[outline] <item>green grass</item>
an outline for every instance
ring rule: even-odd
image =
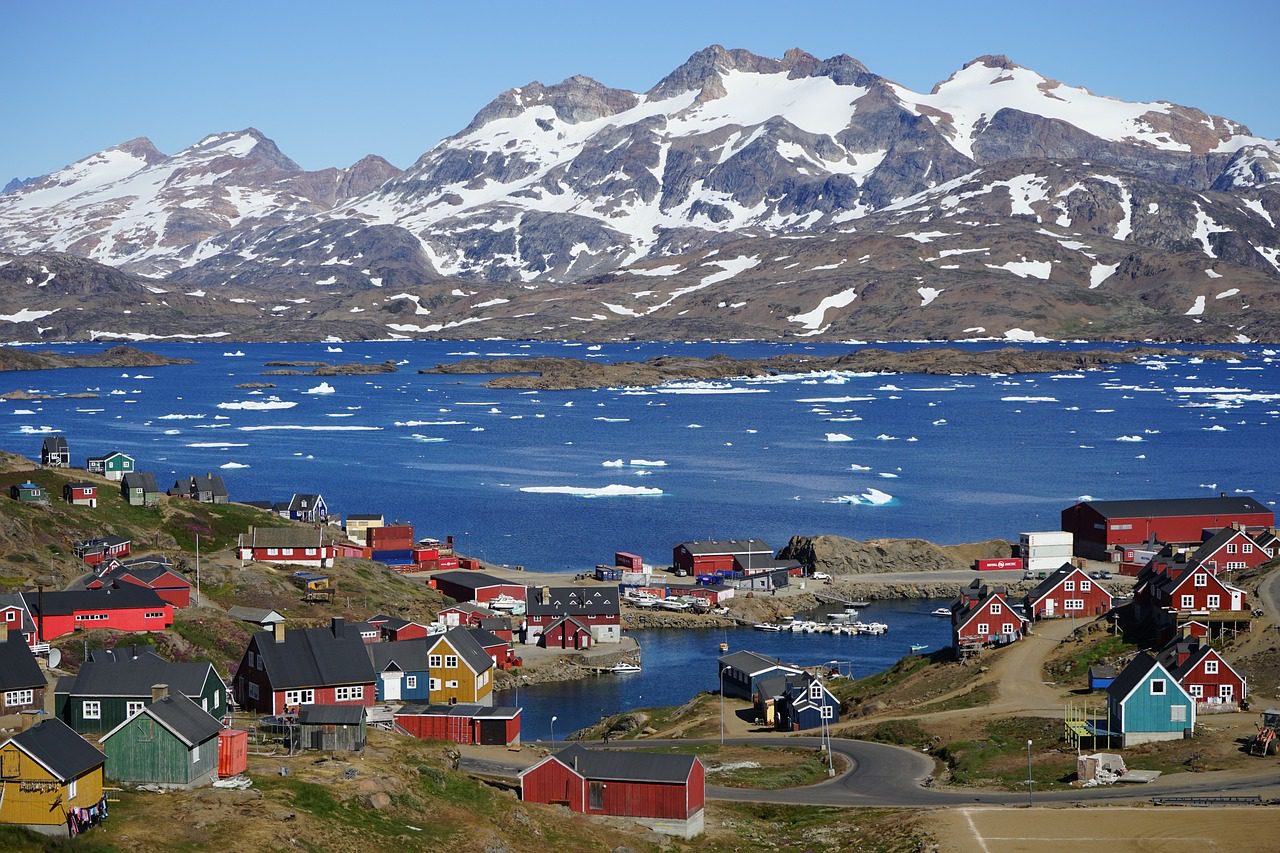
[[[812,749],[769,747],[756,748],[761,754],[762,766],[754,768],[739,768],[723,772],[713,772],[721,751],[719,744],[694,745],[657,748],[652,751],[698,755],[707,767],[707,783],[730,787],[773,790],[811,785],[828,779],[828,763],[823,755]],[[752,760],[744,754],[741,745],[726,748],[734,755],[727,761]],[[771,758],[775,761],[780,755],[790,759],[784,764],[770,763]],[[842,770],[842,762],[838,759],[834,764],[837,774]]]
[[[861,701],[905,681],[912,676],[928,667],[931,662],[928,656],[907,656],[887,670],[855,680],[833,680],[830,685],[833,693],[839,700],[855,702]]]
[[[239,661],[247,645],[250,634],[240,623],[230,624],[224,620],[218,620],[203,616],[195,616],[183,611],[175,620],[172,630],[200,651],[194,659],[210,661],[221,671],[227,671],[227,663]]]
[[[1054,667],[1054,675],[1073,680],[1083,678],[1090,667],[1102,660],[1120,656],[1136,650],[1136,646],[1121,636],[1110,635],[1082,650]]]
[[[955,784],[979,786],[995,785],[1010,790],[1025,790],[1027,775],[1027,741],[1031,739],[1032,775],[1037,790],[1061,788],[1075,776],[1075,755],[1055,752],[1064,746],[1061,720],[1045,718],[1009,718],[991,721],[986,727],[984,738],[948,743],[938,749],[934,755],[948,763]]]
[[[161,529],[172,537],[183,550],[194,553],[196,535],[200,538],[201,551],[210,552],[232,547],[236,542],[239,534],[247,531],[249,527],[279,527],[288,525],[284,519],[253,507],[233,504],[204,504],[192,501],[174,501],[170,503],[171,515],[161,524]]]
[[[972,708],[990,704],[997,694],[994,687],[988,684],[981,684],[966,692],[946,699],[926,704],[915,710],[919,713],[928,713]]]
[[[733,803],[711,803],[708,808],[716,820],[732,831],[729,839],[702,838],[691,843],[690,849],[715,853],[733,851],[787,851],[797,853],[815,851],[838,850],[848,853],[917,853],[938,848],[926,832],[917,826],[918,817],[914,813],[886,810],[835,808],[831,807]]]
[[[853,735],[861,739],[896,745],[916,747],[929,741],[931,736],[920,724],[917,720],[911,719],[883,721],[868,729],[855,731]]]
[[[95,839],[96,829],[73,840],[63,837],[53,838],[18,827],[0,825],[0,849],[10,853],[119,853],[119,848]]]
[[[392,839],[405,833],[405,825],[402,820],[394,819],[355,800],[344,801],[336,798],[326,786],[289,777],[269,776],[253,776],[254,785],[268,794],[282,794],[292,807],[347,827],[369,840],[377,838]]]

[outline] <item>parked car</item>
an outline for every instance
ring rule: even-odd
[[[824,581],[831,580],[831,576],[827,573],[822,571],[815,571],[812,576],[816,580],[822,580]]]
[[[1033,580],[1036,578],[1035,572],[1031,571],[1025,571],[1022,577],[1023,581]]]

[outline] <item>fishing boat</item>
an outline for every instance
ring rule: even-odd
[[[844,612],[826,614],[828,620],[833,623],[839,623],[848,622],[852,617],[856,616],[856,610],[854,613]]]
[[[721,654],[726,654],[729,650],[729,646],[728,642],[721,642],[719,645],[719,650]]]
[[[611,666],[609,672],[616,673],[622,674],[642,672],[641,666],[637,664],[628,662],[621,662]]]
[[[754,627],[755,630],[770,632],[778,632],[782,630],[780,626],[775,623],[757,623]]]
[[[871,602],[859,600],[860,601],[855,601],[849,602],[846,611],[869,607]]]
[[[951,612],[949,608],[941,607],[932,611],[930,615],[936,617],[950,618]]]
[[[924,651],[928,648],[928,644],[912,644],[910,647],[910,651],[913,653]]]
[[[493,610],[510,612],[514,615],[519,615],[523,613],[525,609],[525,602],[508,595],[500,594],[487,602],[486,606]]]

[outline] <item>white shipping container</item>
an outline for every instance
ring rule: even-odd
[[[1073,550],[1071,546],[1065,545],[1034,545],[1022,550],[1022,556],[1029,557],[1072,556]]]
[[[1043,557],[1041,558],[1028,558],[1026,562],[1026,571],[1055,571],[1067,563],[1071,562],[1070,557]]]
[[[1039,532],[1020,533],[1020,542],[1023,546],[1054,545],[1062,545],[1073,546],[1073,534],[1069,531],[1043,531]]]

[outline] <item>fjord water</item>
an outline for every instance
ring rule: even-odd
[[[926,654],[950,644],[949,620],[930,616],[930,611],[950,602],[930,599],[877,601],[861,611],[859,619],[889,624],[889,633],[877,636],[838,636],[784,632],[772,633],[743,628],[724,630],[653,630],[627,631],[641,646],[642,672],[627,674],[606,674],[577,681],[533,685],[496,694],[495,703],[502,705],[518,704],[523,708],[521,733],[525,741],[551,737],[551,717],[557,716],[554,735],[561,739],[612,714],[635,709],[681,705],[700,692],[718,690],[719,643],[728,641],[731,651],[752,650],[803,666],[829,665],[844,676],[862,677],[888,668],[910,652],[911,644],[927,644]]]
[[[657,343],[579,344],[471,341],[322,344],[146,343],[145,350],[195,359],[193,365],[121,369],[73,369],[5,374],[7,388],[50,394],[93,392],[98,397],[10,400],[0,402],[3,448],[37,458],[43,433],[66,433],[75,464],[114,448],[129,452],[165,486],[192,473],[223,473],[233,499],[286,500],[292,492],[320,492],[336,514],[376,512],[415,523],[419,536],[454,534],[461,552],[539,570],[585,570],[625,549],[665,566],[673,544],[686,539],[756,535],[780,548],[792,534],[833,533],[852,537],[909,536],[954,543],[1058,527],[1060,510],[1086,494],[1102,499],[1250,493],[1270,505],[1278,492],[1272,460],[1280,411],[1280,380],[1271,349],[1240,345],[1238,363],[1171,357],[1089,371],[1007,376],[843,375],[797,376],[662,388],[537,392],[484,389],[485,376],[419,375],[416,369],[468,357],[558,355],[629,361],[667,354],[757,357],[789,352],[832,354],[854,349],[848,344]],[[397,373],[366,376],[263,376],[266,361],[382,362],[403,362]],[[1084,345],[1042,344],[1029,350],[1083,349]],[[256,381],[274,383],[268,390],[236,387]],[[76,344],[61,351],[90,351],[102,346]]]

